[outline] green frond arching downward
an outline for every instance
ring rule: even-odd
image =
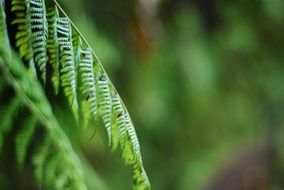
[[[20,146],[26,146],[30,143],[27,141],[28,137],[34,130],[36,120],[43,126],[46,131],[46,142],[49,144],[45,144],[38,154],[34,154],[33,159],[36,169],[38,178],[42,180],[39,182],[54,190],[58,184],[48,177],[53,172],[55,178],[67,178],[61,185],[61,189],[73,187],[75,189],[87,189],[84,183],[83,173],[81,170],[81,164],[78,157],[74,151],[68,138],[64,132],[58,124],[58,123],[52,112],[51,108],[39,84],[34,79],[34,77],[27,72],[15,56],[9,56],[6,50],[0,47],[0,68],[4,77],[12,87],[17,95],[17,104],[27,107],[35,118],[28,119],[26,124],[30,130],[23,133],[19,133],[15,140],[26,144],[24,145],[20,145],[16,143],[17,150],[17,154],[23,154],[24,148]],[[9,116],[8,120],[12,121],[14,117]],[[20,155],[18,159],[23,159],[24,155]],[[62,162],[64,162],[64,167],[62,167]],[[11,103],[15,103],[13,99]],[[45,180],[49,178],[49,182]],[[56,160],[58,156],[60,159]],[[40,160],[43,161],[41,164]]]
[[[89,57],[87,61],[88,67],[89,69],[93,69],[94,79],[90,74],[88,69],[84,68],[85,72],[81,72],[82,77],[84,75],[88,76],[85,82],[88,80],[90,86],[95,85],[95,90],[90,90],[86,96],[87,102],[89,102],[90,111],[94,118],[98,115],[102,118],[107,131],[109,140],[109,144],[115,149],[117,146],[117,139],[119,139],[121,148],[123,152],[123,157],[126,163],[133,166],[134,173],[133,177],[135,182],[134,189],[150,189],[149,182],[145,171],[143,166],[138,139],[132,122],[128,112],[121,99],[114,88],[96,55],[92,51],[92,59]],[[113,108],[112,96],[116,96],[115,105],[121,108],[122,112],[115,116],[115,112],[118,111],[113,109]],[[86,60],[85,54],[84,49],[81,53],[81,57]],[[81,41],[85,41],[84,37]],[[79,32],[79,36],[82,37],[80,33]],[[86,43],[87,47],[90,46]],[[90,61],[93,60],[93,63]]]
[[[134,189],[145,190],[150,188],[149,182],[142,161],[139,144],[135,129],[129,114],[124,104],[108,76],[99,60],[90,47],[87,42],[56,1],[52,6],[46,8],[44,0],[11,0],[11,8],[14,18],[10,24],[14,25],[17,29],[15,36],[17,51],[23,59],[37,75],[43,85],[46,80],[50,81],[56,94],[63,92],[68,100],[71,109],[76,119],[80,119],[80,111],[83,111],[83,118],[101,119],[108,135],[109,144],[113,150],[120,149],[122,152],[122,157],[126,164],[133,168]],[[56,160],[61,160],[67,156],[56,151],[52,157],[49,152],[54,149],[54,143],[43,146],[33,158],[36,169],[37,178],[47,180],[47,184],[54,183],[59,189],[64,187],[71,176],[70,172],[65,170],[58,165]],[[21,144],[16,151],[19,163],[23,163],[25,152],[30,141],[28,140],[38,126],[38,124],[33,125],[30,123],[38,123],[46,128],[52,135],[48,135],[43,138],[59,143],[58,149],[67,149],[72,152],[71,145],[60,144],[55,137],[59,135],[68,140],[68,139],[61,130],[50,132],[53,125],[56,129],[61,127],[57,124],[56,119],[50,111],[44,110],[38,110],[38,112],[43,111],[43,117],[36,118],[26,121],[28,127],[24,127],[24,130],[20,130],[16,140],[16,144]],[[5,33],[6,27],[3,1],[1,1],[1,7],[1,35]],[[39,100],[34,91],[25,91],[27,97],[29,97],[31,102],[38,101],[49,107],[48,103]],[[56,180],[52,176],[58,170],[62,171],[61,174],[66,173],[66,175],[60,175]],[[29,80],[19,81],[19,85],[33,85]],[[49,117],[53,118],[47,122],[48,127],[41,121]],[[76,163],[69,159],[70,165]],[[0,40],[7,40],[8,38],[0,38]],[[33,108],[30,112],[36,112]],[[45,108],[42,104],[40,108]],[[35,92],[40,94],[43,92]],[[45,170],[46,166],[49,170]],[[17,72],[24,72],[20,70]]]

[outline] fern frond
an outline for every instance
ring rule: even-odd
[[[133,169],[134,189],[151,189],[143,166],[138,139],[132,122],[126,107],[111,82],[101,63],[85,39],[56,1],[52,7],[46,10],[45,0],[11,0],[11,12],[13,20],[10,24],[16,27],[15,44],[21,57],[37,75],[40,81],[44,84],[46,80],[50,80],[56,93],[63,92],[67,98],[76,119],[78,120],[82,110],[85,121],[91,115],[95,122],[100,117],[107,132],[109,144],[113,151],[120,147],[123,159],[127,165],[131,165]],[[35,82],[35,78],[22,67],[20,63],[9,65],[11,59],[2,49],[0,53],[4,58],[0,60],[0,65],[5,72],[7,79],[20,98],[22,104],[29,108],[38,124],[33,127],[32,122],[28,120],[19,133],[16,141],[17,147],[18,162],[23,163],[25,159],[25,151],[31,142],[27,140],[39,126],[43,127],[47,133],[44,139],[49,139],[50,143],[46,144],[32,159],[36,169],[36,175],[41,182],[46,178],[46,185],[52,184],[54,188],[68,188],[71,182],[77,189],[85,189],[80,169],[80,162],[72,148],[70,141],[58,123],[40,85]],[[7,40],[4,5],[2,0],[0,0],[0,40]],[[6,126],[13,126],[9,123],[13,114],[12,110]],[[64,161],[65,167],[58,164],[58,160]],[[0,130],[0,142],[4,132]]]
[[[18,133],[15,138],[15,145],[16,155],[17,161],[21,168],[23,168],[22,167],[24,163],[28,147],[29,144],[32,139],[33,135],[35,132],[37,121],[37,119],[33,116],[31,116],[27,119],[26,119],[24,123],[22,123],[20,131]]]
[[[111,140],[112,136],[111,131],[111,114],[112,108],[111,95],[109,87],[109,85],[106,74],[104,73],[102,73],[97,83],[96,84],[97,95],[99,104],[98,105],[98,109],[99,113],[102,117],[104,125],[107,131],[109,141],[109,145],[111,145]]]
[[[48,30],[48,26],[46,16],[46,12],[44,0],[30,0],[30,8],[27,10],[30,10],[31,23],[32,41],[32,47],[34,56],[34,60],[38,69],[39,69],[39,73],[41,77],[44,84],[45,84],[46,78],[46,70],[47,56],[46,49]]]
[[[50,155],[50,157],[46,159],[45,167],[43,175],[44,176],[44,180],[43,183],[47,186],[55,183],[55,180],[57,176],[57,168],[62,164],[61,162],[62,158],[62,154],[60,153],[56,153],[58,154]]]
[[[13,97],[12,100],[9,101],[7,105],[3,106],[0,107],[0,146],[0,151],[1,153],[2,149],[4,138],[12,129],[13,122],[21,106],[20,99],[17,97]],[[4,91],[0,90],[0,94],[2,94],[2,92]]]
[[[124,147],[125,145],[125,139],[126,131],[124,117],[124,110],[121,103],[120,98],[117,94],[113,94],[115,95],[112,95],[112,120],[111,124],[112,124],[111,128],[112,132],[112,149],[114,152],[118,146],[120,142],[121,147]]]
[[[34,172],[38,182],[41,183],[43,182],[44,178],[44,172],[46,160],[50,152],[51,143],[51,139],[50,136],[47,135],[47,137],[45,137],[41,145],[38,146],[37,149],[34,154],[32,158],[32,162],[35,166],[35,172]]]
[[[60,81],[59,64],[59,52],[57,36],[57,31],[56,20],[59,16],[58,9],[54,6],[47,9],[47,14],[48,30],[47,49],[47,53],[49,58],[48,60],[49,66],[53,67],[52,68],[51,77],[51,82],[54,88],[55,92],[55,94],[58,94],[59,92]]]
[[[143,167],[144,166],[138,165],[136,166],[134,166],[134,173],[133,177],[134,185],[133,189],[136,190],[149,190],[150,188],[150,184],[146,173]]]
[[[62,130],[52,112],[52,110],[46,98],[40,85],[35,81],[33,76],[29,74],[15,56],[11,57],[7,55],[7,51],[1,47],[0,50],[0,67],[3,72],[3,74],[7,81],[12,86],[21,102],[29,109],[39,122],[45,129],[49,137],[49,141],[52,145],[52,149],[48,148],[46,150],[47,154],[45,153],[41,153],[40,157],[32,158],[37,162],[44,160],[44,162],[46,161],[48,156],[51,155],[51,157],[60,155],[61,158],[56,165],[55,169],[56,171],[56,177],[68,173],[68,183],[75,189],[87,189],[84,183],[83,172],[82,174],[80,160],[74,151],[70,142],[63,130]],[[39,176],[41,172],[44,174],[48,173],[46,168],[44,168],[38,171]],[[55,184],[51,183],[52,184],[46,184],[46,186],[50,186],[55,188]],[[56,167],[61,165],[61,163],[64,163],[64,167]],[[56,154],[54,154],[53,150],[56,150]],[[42,181],[46,175],[40,175],[43,176]],[[70,170],[70,172],[66,172],[65,170]],[[46,167],[53,167],[47,165]]]
[[[18,112],[21,105],[21,102],[19,98],[17,97],[13,97],[13,98],[8,104],[8,105],[1,107],[0,120],[0,132],[2,133],[6,133],[10,130],[13,123],[13,121],[15,117]]]
[[[15,14],[15,18],[12,22],[11,24],[17,26],[17,32],[15,36],[16,40],[16,45],[19,49],[19,53],[22,58],[29,64],[32,70],[36,73],[36,69],[35,64],[33,57],[32,40],[31,17],[29,6],[29,0],[25,0],[21,1],[17,0],[12,0],[12,4],[11,11]]]
[[[68,98],[73,111],[75,116],[77,116],[78,105],[77,94],[77,72],[75,64],[74,53],[74,51],[72,41],[72,30],[68,19],[66,18],[57,18],[56,21],[58,40],[60,51],[60,59],[61,71],[60,69],[61,77],[61,84],[64,89],[64,93]]]
[[[73,47],[74,51],[74,58],[76,67],[78,67],[79,62],[82,49],[82,41],[80,36],[74,31],[72,33],[73,37],[72,35],[72,44],[74,48]]]
[[[141,158],[139,142],[136,134],[135,129],[130,118],[129,114],[127,112],[125,115],[126,128],[127,130],[127,135],[129,136],[131,143],[128,144],[131,144],[132,153],[133,155],[131,156],[135,157],[135,161],[141,163],[142,163],[142,158]]]
[[[96,122],[98,118],[98,107],[97,102],[96,87],[95,85],[96,81],[94,73],[95,69],[93,66],[93,59],[91,49],[87,48],[86,50],[81,50],[81,55],[79,63],[79,70],[81,81],[81,89],[80,89],[84,98],[82,104],[83,116],[86,123],[87,118],[89,118],[89,112],[92,117],[93,117]]]

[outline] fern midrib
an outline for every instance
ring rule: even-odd
[[[17,81],[10,72],[9,69],[8,69],[4,66],[5,64],[2,58],[0,58],[1,62],[0,66],[4,71],[8,77],[9,80],[11,84],[14,88],[15,90],[22,98],[26,103],[28,107],[32,110],[33,113],[40,116],[40,121],[41,119],[42,123],[46,123],[46,126],[47,124],[49,128],[52,128],[50,124],[48,123],[50,122],[44,115],[37,107],[31,99],[30,101],[30,99],[21,88]]]
[[[87,64],[95,66],[90,72],[96,75],[96,79],[92,78],[91,83],[100,90],[93,90],[101,101],[91,104],[87,97],[94,92],[85,94],[88,106],[94,106],[88,109],[94,108],[101,112],[96,114],[95,110],[90,110],[92,115],[100,116],[103,121],[108,133],[109,143],[112,139],[112,117],[115,118],[113,125],[118,124],[119,131],[118,136],[123,153],[122,157],[126,165],[132,166],[134,173],[133,177],[135,189],[150,189],[150,185],[144,169],[140,153],[140,148],[135,129],[128,111],[124,103],[105,71],[104,67],[87,41],[56,0],[53,0],[55,11],[60,11],[62,17],[56,13],[54,17],[55,21],[66,21],[68,26],[68,30],[64,30],[60,33],[61,26],[65,26],[64,23],[59,23],[55,29],[57,33],[51,34],[62,37],[68,34],[68,39],[62,42],[61,46],[58,38],[56,46],[60,50],[59,57],[60,71],[57,70],[61,76],[61,86],[67,98],[73,97],[68,90],[69,84],[72,91],[75,89],[78,94],[85,93],[78,90],[76,83],[79,81],[76,75],[77,67],[70,70],[69,65],[73,66],[75,64],[80,67],[80,59],[84,57],[79,57],[74,61],[74,55],[70,54],[72,64],[70,64],[65,54],[69,56],[69,48],[64,49],[68,41],[67,47],[74,45],[72,32],[79,37],[80,41],[79,46],[80,50],[90,49],[90,56],[94,60],[90,61],[87,60]],[[39,83],[32,83],[32,75],[17,75],[17,72],[23,72],[24,67],[19,67],[18,71],[12,65],[4,63],[11,61],[8,56],[4,55],[0,61],[0,67],[8,67],[3,69],[7,79],[16,92],[33,114],[37,116],[39,121],[46,129],[54,139],[54,143],[57,144],[57,148],[62,149],[66,156],[63,159],[67,161],[70,168],[74,168],[74,174],[78,175],[78,182],[83,181],[80,169],[75,167],[80,166],[80,161],[77,154],[73,150],[72,144],[69,140],[63,129],[59,126],[56,116],[52,113],[52,109],[44,92]],[[113,96],[118,97],[117,103],[121,106],[122,111],[116,110],[112,110]],[[32,86],[32,88],[38,88],[35,92],[35,96],[29,92],[30,89],[25,87],[24,82]],[[44,0],[24,0],[28,2],[32,1],[44,3]],[[22,47],[30,44],[20,44],[20,54]],[[18,36],[18,41],[22,41],[21,36]],[[30,51],[23,49],[28,52],[21,52],[25,55]],[[27,76],[27,81],[20,82]],[[80,100],[85,103],[84,96]],[[20,16],[27,14],[23,11]],[[106,109],[105,104],[110,104]],[[74,44],[79,43],[75,39]],[[83,54],[79,51],[78,56]],[[70,84],[65,81],[69,79]],[[20,0],[13,0],[14,3]],[[71,71],[75,70],[75,75]],[[81,72],[82,76],[86,72]],[[73,101],[71,101],[71,107],[73,105]],[[45,41],[49,39],[40,39]],[[73,52],[73,48],[70,51]]]
[[[4,72],[14,89],[20,96],[25,103],[26,101],[26,106],[30,109],[33,114],[38,116],[42,124],[47,127],[48,130],[57,136],[57,138],[53,138],[53,140],[57,142],[59,147],[63,147],[61,151],[67,153],[62,155],[69,155],[70,151],[71,149],[72,151],[72,145],[71,145],[69,140],[66,140],[68,137],[64,134],[66,133],[62,132],[60,128],[51,127],[53,122],[56,125],[58,125],[56,121],[55,121],[53,117],[51,121],[50,120],[46,118],[45,114],[39,109],[38,108],[30,98],[26,95],[24,91],[20,86],[10,71],[5,65],[4,59],[0,58],[0,66],[1,68]],[[77,170],[76,165],[70,164],[70,162],[69,161],[69,165],[73,170],[77,172],[79,176],[83,175]],[[79,160],[79,157],[75,157],[76,160]],[[65,140],[62,140],[62,138],[65,139]]]
[[[58,0],[53,0],[53,1],[58,9],[59,9],[64,16],[68,19],[70,23],[73,28],[82,39],[86,46],[89,47],[92,53],[92,54],[97,62],[100,68],[101,70],[102,68],[103,73],[107,73],[102,65],[101,61],[100,60],[91,47],[91,46],[79,30],[69,17],[67,14],[60,5],[57,1]],[[128,112],[127,108],[124,103],[122,98],[120,96],[114,85],[112,87],[114,91],[119,97],[123,107],[126,112]],[[108,80],[111,82],[110,78],[107,75]],[[130,119],[130,120],[133,125],[133,122],[131,118]]]

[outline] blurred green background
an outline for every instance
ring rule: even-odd
[[[145,166],[153,189],[160,190],[221,190],[284,189],[284,132],[283,128],[284,120],[284,0],[241,0],[235,1],[215,0],[127,0],[123,1],[107,0],[60,0],[59,2],[96,52],[130,112],[137,130]],[[120,153],[110,154],[104,138],[97,134],[92,140],[86,140],[84,151],[97,173],[97,184],[101,184],[101,189],[111,189],[120,190],[131,189],[131,172],[119,160]]]

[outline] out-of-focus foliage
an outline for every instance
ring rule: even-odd
[[[136,1],[94,0],[60,0],[69,15],[97,53],[131,113],[139,136],[144,161],[153,189],[168,190],[208,189],[212,190],[229,189],[268,189],[279,190],[284,188],[284,137],[284,64],[284,0],[240,0],[236,1],[208,0],[140,0]],[[125,190],[131,188],[131,182],[127,183],[129,173],[116,158],[119,154],[112,156],[105,149],[106,145],[96,132],[91,141],[89,135],[82,139],[84,146],[84,152],[100,176],[93,179],[101,179],[101,183],[105,182],[105,189]],[[65,115],[63,111],[58,110],[59,114]],[[97,133],[103,133],[98,128]],[[6,180],[0,177],[1,182]]]
[[[11,189],[25,188],[25,186],[35,189],[77,189],[84,190],[90,188],[83,174],[85,169],[89,177],[95,177],[87,162],[83,164],[85,155],[80,152],[80,142],[74,140],[72,136],[77,135],[77,140],[83,136],[84,126],[93,126],[98,127],[101,123],[105,127],[108,139],[108,144],[114,152],[118,147],[125,164],[131,166],[133,175],[133,189],[140,190],[150,190],[150,185],[143,165],[139,142],[130,116],[124,104],[97,57],[85,39],[56,1],[32,0],[19,1],[17,0],[7,1],[1,0],[0,5],[0,39],[1,43],[0,52],[1,90],[1,97],[0,108],[1,112],[0,139],[0,162],[3,169],[3,175],[13,181],[18,178],[20,182],[12,185]],[[62,112],[69,109],[61,118],[55,113],[57,109]],[[59,124],[65,117],[72,125],[63,122]],[[26,111],[22,111],[21,107],[27,107]],[[0,184],[1,188],[5,188],[6,184]],[[26,177],[30,182],[24,182]],[[28,172],[30,175],[21,175]]]
[[[95,0],[73,1],[62,0],[71,16],[87,36],[95,50],[101,51],[103,46],[102,61],[107,64],[107,71],[112,73],[111,77],[118,86],[127,105],[133,114],[138,133],[141,134],[141,144],[145,160],[146,169],[150,168],[149,173],[153,188],[165,190],[170,189],[230,189],[234,187],[238,189],[283,189],[283,140],[284,78],[284,68],[283,64],[284,54],[284,2],[280,0],[227,1],[197,0],[188,1],[182,0],[172,1],[168,0],[112,1]],[[104,176],[114,189],[125,189],[124,185],[118,180],[121,173]],[[109,165],[91,158],[98,169],[105,172],[114,168],[121,169],[116,163]],[[86,20],[87,16],[92,16],[90,20]],[[98,146],[97,151],[101,151]]]

